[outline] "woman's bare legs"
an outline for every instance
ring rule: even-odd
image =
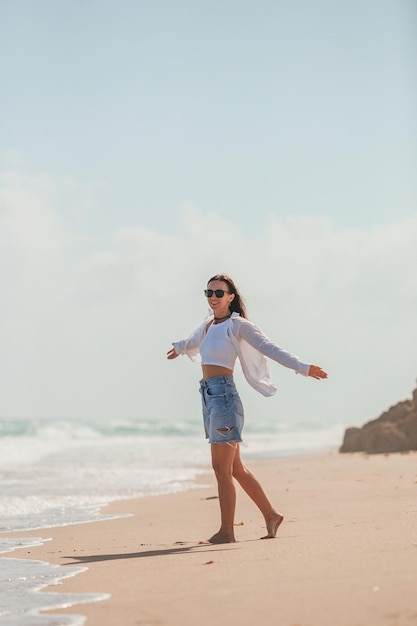
[[[257,478],[243,464],[241,460],[239,445],[233,441],[229,443],[211,444],[212,464],[217,479],[221,519],[221,525],[219,531],[208,540],[211,543],[226,543],[235,542],[234,527],[234,520],[236,500],[236,492],[234,482],[235,477],[241,486],[258,507],[264,516],[268,533],[266,537],[271,538],[275,537],[279,526],[284,517],[273,508]]]
[[[283,516],[275,510],[266,495],[260,483],[254,474],[244,466],[241,459],[239,446],[238,445],[234,456],[232,473],[241,486],[258,507],[262,513],[266,522],[267,534],[265,538],[271,538],[275,537],[279,526],[283,520]]]
[[[218,486],[218,490],[221,518],[221,525],[219,531],[208,540],[211,543],[226,543],[235,542],[234,527],[234,521],[236,498],[236,492],[233,477],[233,467],[234,457],[238,446],[236,442],[230,442],[230,444],[224,443],[215,443],[211,445],[212,466],[216,476]]]

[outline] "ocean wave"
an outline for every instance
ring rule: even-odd
[[[74,440],[92,440],[103,437],[128,436],[139,434],[145,435],[186,436],[197,434],[200,430],[200,422],[196,421],[166,421],[158,419],[104,420],[91,418],[87,420],[50,418],[24,419],[20,418],[12,419],[0,418],[0,438],[14,438],[18,437],[39,438],[43,440],[68,438]]]
[[[64,420],[60,419],[4,420],[0,421],[0,478],[2,485],[2,499],[0,503],[0,530],[8,530],[63,525],[97,518],[101,507],[114,500],[162,494],[192,488],[199,474],[210,471],[210,451],[203,437],[201,422],[168,422],[161,420]],[[286,424],[282,422],[261,419],[251,422],[245,430],[242,456],[249,460],[309,453],[334,448],[340,440],[342,429],[341,425],[309,424]]]

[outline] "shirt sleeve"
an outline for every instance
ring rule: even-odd
[[[204,337],[207,323],[208,323],[208,319],[205,319],[201,325],[186,339],[171,343],[177,355],[187,355],[192,361],[196,362],[200,361],[199,347]]]
[[[255,348],[264,355],[269,358],[288,368],[292,369],[297,373],[308,376],[311,365],[300,360],[299,357],[279,347],[275,344],[256,326],[247,320],[246,320],[239,325],[239,336],[247,341],[251,346]]]

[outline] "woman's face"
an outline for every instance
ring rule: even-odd
[[[234,294],[229,293],[229,288],[226,282],[219,280],[214,280],[208,283],[207,288],[213,290],[213,296],[207,298],[210,308],[214,311],[215,317],[219,318],[227,316],[230,312],[229,307],[235,296]],[[217,297],[215,293],[216,290],[222,290],[225,292],[222,298]]]

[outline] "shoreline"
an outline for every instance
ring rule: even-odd
[[[241,626],[251,625],[300,624],[308,626],[405,625],[416,623],[417,605],[414,590],[417,538],[415,532],[417,517],[417,453],[368,456],[330,452],[324,454],[253,461],[248,464],[260,479],[272,501],[285,516],[276,539],[258,541],[265,533],[263,519],[254,505],[238,486],[236,524],[237,543],[211,546],[197,544],[217,530],[219,521],[217,493],[214,476],[209,473],[198,477],[199,487],[171,494],[115,501],[100,510],[103,515],[130,515],[59,527],[2,533],[4,537],[25,538],[41,534],[46,541],[41,545],[21,548],[1,555],[6,558],[35,559],[62,566],[88,567],[85,571],[41,592],[110,594],[108,600],[52,611],[59,614],[85,616],[87,626],[110,626],[117,622],[124,626],[149,625],[186,626],[237,623]]]

